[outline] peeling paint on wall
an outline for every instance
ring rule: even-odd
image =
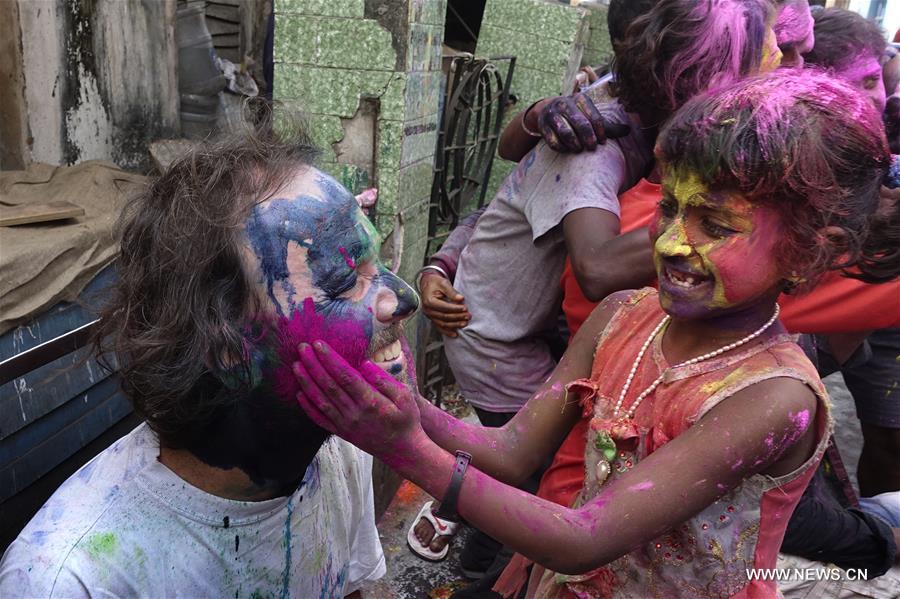
[[[23,46],[24,85],[30,135],[30,160],[55,164],[69,164],[90,159],[109,159],[126,168],[145,170],[149,165],[148,145],[156,139],[177,136],[179,130],[174,31],[175,0],[160,0],[152,2],[123,2],[116,0],[54,0],[44,1],[18,0]]]
[[[74,164],[84,157],[106,157],[112,145],[113,135],[113,125],[98,89],[96,79],[86,71],[83,64],[78,64],[78,69],[73,79],[77,84],[73,85],[78,95],[64,97],[65,113],[63,159],[68,164]]]

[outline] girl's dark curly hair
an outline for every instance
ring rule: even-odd
[[[658,126],[690,98],[705,90],[726,85],[758,70],[762,60],[767,28],[774,12],[769,0],[660,0],[649,12],[637,18],[628,29],[624,41],[616,45],[613,67],[615,78],[610,85],[610,91],[628,111],[638,113],[646,126]]]
[[[891,161],[880,119],[869,100],[844,83],[812,69],[784,70],[742,81],[724,90],[706,93],[690,101],[674,115],[661,133],[655,153],[666,169],[695,174],[711,189],[737,191],[753,202],[773,206],[787,226],[776,251],[782,273],[795,273],[805,280],[804,289],[812,287],[821,274],[830,269],[855,267],[851,275],[873,283],[886,280],[900,274],[900,256],[887,254],[870,244],[870,226],[879,207],[879,187]],[[837,227],[844,235],[831,235],[827,227]]]
[[[256,126],[213,142],[205,143],[174,162],[126,205],[119,223],[120,251],[117,260],[118,280],[110,290],[94,343],[96,352],[116,358],[105,362],[108,369],[118,366],[124,391],[166,446],[182,446],[190,429],[195,428],[225,403],[233,401],[234,393],[221,393],[208,389],[219,373],[245,370],[244,334],[248,316],[256,310],[256,295],[243,267],[244,224],[252,205],[265,200],[296,176],[297,169],[312,163],[317,153],[301,127],[281,126],[279,130],[294,129],[288,136],[276,134],[270,108],[266,106]],[[240,382],[249,383],[249,376],[237,375]]]

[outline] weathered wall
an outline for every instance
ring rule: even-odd
[[[539,99],[571,91],[589,38],[590,26],[588,10],[545,0],[487,0],[476,50],[478,57],[513,55],[517,57],[510,92],[518,97],[518,102],[506,115],[507,120]],[[497,157],[494,162],[487,194],[488,201],[515,165]]]
[[[153,139],[175,136],[178,132],[176,52],[174,37],[175,0],[18,0],[18,23],[22,44],[22,67],[29,142],[26,148],[26,161],[68,164],[90,159],[109,159],[124,167],[141,169],[148,165],[147,147]]]
[[[308,115],[315,140],[326,151],[321,165],[355,193],[367,187],[377,187],[380,195],[371,219],[387,238],[402,224],[402,244],[393,251],[394,257],[403,252],[400,274],[409,280],[421,264],[424,254],[433,159],[439,117],[438,109],[442,78],[440,68],[445,0],[275,0],[275,98],[290,108],[299,108]]]
[[[22,60],[22,48],[17,6],[16,2],[0,2],[0,54],[3,58],[0,62],[0,170],[19,170],[24,169],[27,143],[27,127],[24,91],[24,78]]]
[[[592,6],[588,11],[589,32],[582,58],[582,66],[588,66],[595,67],[608,64],[612,57],[613,50],[608,31],[607,16],[607,6]]]

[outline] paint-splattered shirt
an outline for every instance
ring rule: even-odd
[[[597,105],[606,122],[630,124],[631,134],[598,147],[596,151],[561,155],[542,142],[526,155],[502,185],[482,216],[460,257],[454,286],[465,298],[473,319],[459,331],[459,337],[444,339],[446,353],[458,383],[468,402],[492,412],[516,412],[545,380],[555,366],[546,338],[556,333],[562,296],[559,281],[567,251],[561,223],[568,213],[584,208],[599,208],[619,216],[618,194],[633,186],[645,173],[653,158],[648,140],[617,102]]]
[[[310,465],[298,490],[291,496],[253,503],[221,499],[191,486],[158,461],[159,445],[155,435],[144,423],[81,468],[57,490],[8,549],[0,565],[0,597],[265,597],[326,598],[347,596],[367,581],[382,577],[386,566],[374,522],[370,456],[336,437],[326,441]]]

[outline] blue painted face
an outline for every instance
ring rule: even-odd
[[[246,224],[246,231],[253,257],[250,261],[257,274],[262,296],[266,298],[266,308],[279,317],[281,327],[293,326],[292,333],[297,333],[298,317],[304,316],[302,324],[305,329],[320,327],[327,330],[302,331],[302,335],[319,335],[340,351],[349,345],[359,346],[361,333],[365,355],[390,372],[398,374],[404,365],[399,339],[401,335],[400,323],[418,307],[418,298],[409,286],[383,266],[378,258],[379,244],[377,231],[361,211],[352,195],[332,178],[312,168],[307,168],[298,175],[289,187],[272,199],[255,206]],[[322,318],[310,320],[310,309]],[[342,353],[353,362],[353,356]]]
[[[286,491],[295,490],[310,461],[329,434],[307,418],[295,400],[299,385],[291,367],[298,359],[297,344],[323,339],[353,364],[369,358],[402,381],[410,383],[414,374],[402,350],[402,320],[416,310],[419,301],[411,288],[379,263],[377,234],[348,191],[331,178],[308,166],[299,170],[293,181],[273,198],[254,207],[246,221],[245,268],[261,302],[260,312],[246,325],[246,364],[251,374],[249,390],[236,384],[230,373],[220,374],[210,385],[209,393],[239,391],[234,402],[210,419],[210,424],[197,434],[197,442],[188,448],[203,461],[221,468],[242,468],[255,483]]]

